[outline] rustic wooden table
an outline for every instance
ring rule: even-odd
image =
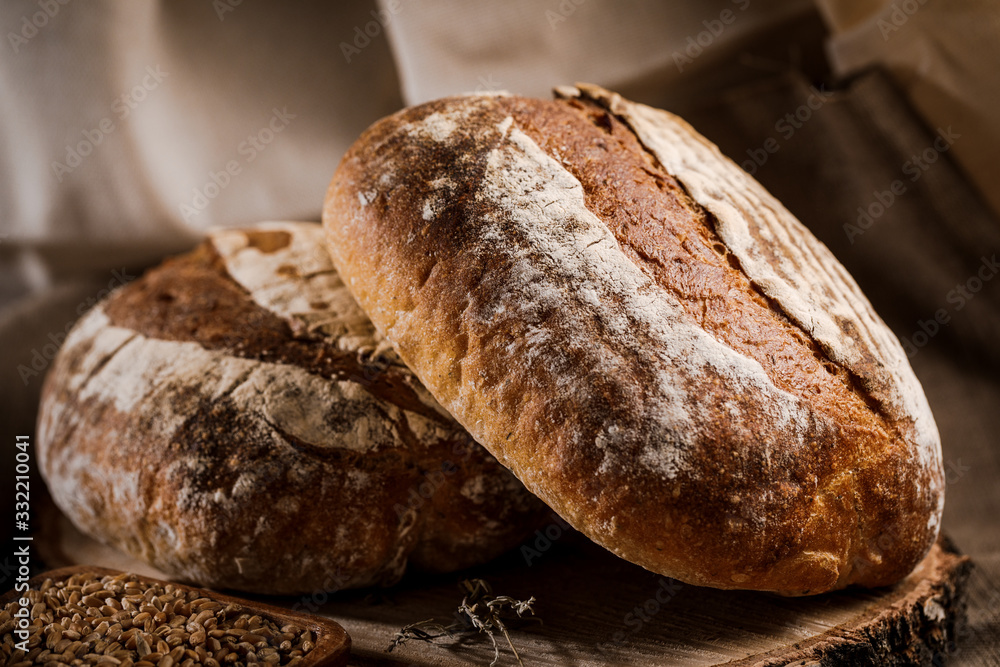
[[[807,664],[842,665],[931,664],[933,660],[956,652],[964,601],[960,594],[969,569],[968,558],[957,555],[947,543],[939,543],[911,575],[897,586],[873,591],[848,591],[808,598],[785,598],[768,594],[700,588],[664,578],[619,559],[572,531],[557,536],[551,543],[528,541],[534,550],[529,565],[520,550],[474,570],[446,576],[424,577],[411,572],[400,586],[382,591],[319,592],[291,598],[256,598],[272,604],[313,612],[337,620],[352,637],[351,665],[489,665],[495,653],[487,637],[471,633],[438,639],[431,643],[411,640],[391,653],[385,652],[400,627],[432,618],[446,625],[452,622],[462,596],[458,584],[463,578],[480,576],[491,584],[495,593],[520,599],[537,598],[534,608],[541,623],[526,621],[512,626],[511,639],[525,665],[675,665],[683,667]],[[163,578],[162,574],[80,534],[58,511],[51,507],[37,546],[50,567],[79,563],[95,564]],[[502,636],[499,665],[517,664]]]

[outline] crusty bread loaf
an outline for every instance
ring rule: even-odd
[[[323,216],[334,262],[364,310],[435,397],[482,443],[567,521],[607,549],[648,569],[700,585],[811,594],[855,584],[876,586],[898,581],[920,560],[935,540],[944,499],[939,438],[928,404],[899,344],[831,253],[771,195],[680,119],[593,86],[560,89],[550,102],[503,95],[476,95],[443,99],[401,111],[369,128],[343,158],[328,192]]]
[[[243,230],[216,231],[196,251],[168,261],[98,304],[69,334],[44,385],[38,431],[39,467],[57,504],[83,531],[179,577],[205,585],[268,593],[291,593],[393,583],[410,562],[427,570],[448,571],[483,562],[516,544],[537,525],[543,506],[440,407],[377,334],[333,270],[318,223],[271,223]]]

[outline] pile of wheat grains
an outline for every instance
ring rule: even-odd
[[[48,578],[37,588],[23,594],[31,602],[27,643],[16,632],[21,599],[16,599],[0,609],[0,665],[19,667],[43,663],[56,667],[60,665],[101,665],[125,667],[217,667],[255,664],[296,665],[314,648],[315,636],[309,630],[292,625],[279,626],[271,621],[244,611],[240,605],[223,603],[179,587],[149,583],[130,573],[103,577],[95,573],[79,573],[59,582]]]

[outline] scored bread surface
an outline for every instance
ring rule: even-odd
[[[939,441],[932,415],[898,342],[830,252],[766,191],[675,116],[632,103],[594,86],[562,90],[554,103],[501,95],[453,97],[403,111],[372,126],[346,155],[329,189],[324,215],[332,257],[362,307],[437,399],[535,493],[577,528],[613,552],[652,570],[698,584],[804,594],[857,584],[882,585],[904,577],[936,538],[943,499]]]
[[[71,331],[45,384],[39,424],[40,467],[56,502],[82,530],[170,573],[202,584],[269,593],[287,593],[393,583],[410,562],[429,570],[446,571],[484,562],[517,543],[535,524],[542,506],[447,414],[385,343],[347,291],[329,260],[319,224],[269,223],[252,228],[215,231],[196,251],[164,263],[99,304]]]

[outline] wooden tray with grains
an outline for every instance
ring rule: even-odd
[[[715,665],[941,665],[956,649],[965,611],[964,586],[972,565],[943,538],[908,578],[893,587],[873,590],[848,590],[814,597],[788,598],[768,594],[699,588],[664,578],[620,559],[555,522],[519,548],[491,564],[458,574],[430,577],[411,572],[399,586],[389,589],[315,593],[291,598],[266,598],[272,606],[305,610],[338,622],[351,635],[351,665],[489,665],[499,655],[498,665],[518,665],[505,636],[495,632],[496,648],[488,636],[456,621],[469,620],[457,611],[468,590],[459,588],[463,579],[487,580],[494,594],[525,602],[533,597],[533,617],[506,623],[510,641],[524,665],[672,665],[692,667]],[[35,537],[37,550],[51,566],[83,560],[155,575],[149,567],[80,534],[58,511],[46,512],[44,533]],[[400,628],[416,624],[410,640],[387,653]]]
[[[76,565],[47,571],[28,580],[28,591],[10,590],[0,598],[0,617],[2,621],[0,665],[67,664],[98,664],[122,667],[172,667],[195,663],[217,666],[228,664],[292,665],[296,667],[338,667],[347,663],[351,640],[340,625],[329,619],[143,575],[88,565]],[[20,602],[27,597],[30,607]]]

